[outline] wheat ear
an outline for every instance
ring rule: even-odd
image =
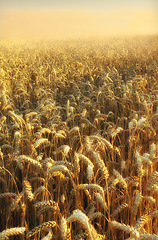
[[[24,180],[23,183],[24,195],[26,198],[27,199],[30,201],[32,201],[34,197],[34,194],[32,192],[32,188],[29,182],[30,181]]]
[[[114,221],[109,222],[111,223],[112,227],[117,228],[126,232],[127,233],[129,233],[133,236],[131,237],[136,237],[136,239],[138,239],[140,235],[139,236],[139,232],[135,229],[133,229],[135,228],[128,225],[122,224],[118,222]]]
[[[89,219],[83,212],[78,209],[74,210],[72,215],[69,217],[68,216],[67,222],[70,223],[68,222],[78,221],[82,224],[83,228],[87,231],[90,236],[92,235],[91,231],[90,230],[90,224]]]
[[[140,240],[158,240],[158,235],[152,234],[143,234],[140,236]]]
[[[63,240],[71,240],[71,233],[70,228],[68,228],[67,224],[67,220],[63,217],[62,219],[61,217],[61,222],[60,226],[61,232],[61,236]]]
[[[54,221],[47,221],[49,222],[45,222],[36,227],[27,233],[26,238],[28,238],[41,231],[46,228],[51,228],[55,226],[56,224],[56,222]]]
[[[26,229],[25,227],[14,227],[16,228],[12,228],[4,230],[0,233],[0,240],[5,240],[9,238],[9,236],[19,235],[20,234],[25,234],[23,233],[27,230]]]
[[[52,240],[53,235],[51,231],[43,238],[41,239],[43,240]]]

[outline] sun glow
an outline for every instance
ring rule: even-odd
[[[146,10],[142,10],[119,9],[115,10],[98,12],[85,10],[68,10],[64,9],[48,10],[33,10],[25,9],[21,10],[17,9],[15,10],[6,10],[2,12],[0,19],[1,30],[0,37],[9,38],[47,38],[78,37],[99,36],[118,35],[141,34],[153,34],[157,33],[157,16],[150,11]]]

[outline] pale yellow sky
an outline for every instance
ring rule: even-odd
[[[107,11],[100,11],[76,9],[71,10],[69,9],[43,9],[16,9],[6,9],[0,10],[0,37],[7,38],[65,38],[97,36],[122,35],[135,34],[158,34],[158,17],[156,13],[150,9],[133,9],[123,8],[111,9]]]

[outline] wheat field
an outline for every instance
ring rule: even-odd
[[[0,239],[71,240],[83,239],[96,240],[133,240],[158,239],[158,93],[158,36],[153,36],[104,39],[97,40],[29,41],[17,40],[10,41],[0,40]]]

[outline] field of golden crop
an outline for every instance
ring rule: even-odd
[[[158,239],[158,118],[158,37],[153,35],[148,37],[116,38],[105,40],[43,41],[39,42],[21,41],[0,41],[0,47],[0,239],[57,240],[89,240],[133,240]]]

